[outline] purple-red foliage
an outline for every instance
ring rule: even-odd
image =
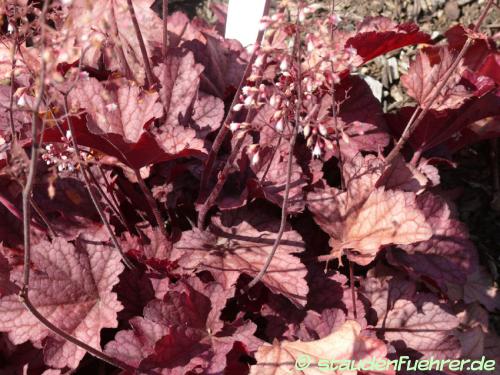
[[[445,42],[430,46],[431,38],[412,23],[399,24],[382,17],[365,19],[351,32],[343,31],[338,15],[316,14],[314,5],[303,8],[299,24],[285,17],[284,8],[262,19],[268,33],[252,57],[238,42],[221,37],[226,8],[213,6],[218,21],[214,25],[174,12],[165,23],[150,8],[152,0],[132,0],[144,43],[139,42],[125,1],[51,1],[42,39],[40,13],[35,3],[7,0],[4,10],[7,31],[0,35],[0,351],[0,374],[63,374],[93,366],[84,349],[55,334],[26,309],[17,296],[22,286],[23,267],[30,267],[29,297],[37,311],[63,331],[115,359],[116,365],[147,374],[281,374],[291,369],[295,360],[304,352],[314,358],[347,359],[392,358],[408,354],[411,358],[498,358],[499,340],[488,325],[488,313],[500,309],[499,295],[446,191],[439,188],[439,170],[428,161],[437,152],[451,159],[454,152],[476,141],[500,135],[500,86],[499,54],[495,42],[483,34],[458,25],[447,31]],[[388,114],[355,69],[376,57],[399,48],[424,44],[400,82],[415,103]],[[31,264],[23,264],[22,190],[29,167],[32,116],[44,125],[32,199]],[[412,134],[402,154],[387,163],[384,157],[403,131],[415,110],[427,106],[430,110]],[[90,198],[88,187],[98,198],[118,244],[136,268],[127,270]],[[472,43],[435,100],[435,91],[469,37]],[[247,291],[248,281],[260,273],[279,236],[277,250],[259,284]],[[31,112],[40,89],[45,93],[37,114]],[[287,195],[287,222],[282,227],[279,216]],[[205,224],[195,226],[201,209],[208,213]],[[143,55],[147,53],[153,81],[149,82]],[[165,228],[158,228],[154,210],[166,220]],[[161,30],[167,24],[168,48],[164,48]],[[292,155],[288,152],[295,131],[299,134]],[[297,25],[308,33],[299,32],[300,46],[296,46]],[[38,79],[43,68],[46,79],[41,85]],[[301,49],[302,60],[297,63],[296,50]],[[213,171],[204,169],[211,158]],[[81,177],[85,170],[91,185]],[[72,140],[80,147],[77,156]]]

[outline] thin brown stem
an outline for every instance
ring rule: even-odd
[[[110,7],[111,13],[111,21],[110,23],[111,31],[114,37],[114,46],[121,68],[122,72],[127,79],[134,79],[134,76],[126,59],[122,45],[121,39],[119,35],[118,27],[116,19],[114,7],[112,6]]]
[[[340,176],[341,188],[343,191],[345,188],[345,183],[343,173],[343,160],[341,151],[340,140],[340,132],[338,122],[337,105],[336,101],[335,80],[335,74],[333,61],[332,60],[331,65],[332,82],[330,92],[331,97],[332,113],[336,135],[336,144],[339,156],[338,155],[338,160],[340,172]],[[334,25],[332,21],[330,32],[330,39],[333,49],[334,35]],[[332,0],[331,10],[330,14],[333,20],[335,9],[335,0]]]
[[[221,127],[218,132],[207,157],[207,160],[202,174],[200,186],[200,194],[202,194],[205,190],[212,172],[213,166],[218,153],[229,131],[229,125],[235,119],[235,114],[233,108],[238,102],[241,91],[247,80],[251,72],[253,64],[255,61],[257,48],[261,45],[265,30],[261,30],[258,34],[256,42],[256,47],[253,51],[232,102],[228,113]],[[263,16],[267,16],[269,12],[270,0],[266,0]]]
[[[399,140],[393,149],[386,158],[385,164],[389,164],[398,155],[413,133],[423,120],[427,114],[437,98],[441,95],[441,91],[448,82],[453,73],[455,72],[461,60],[471,45],[473,40],[469,35],[461,50],[454,60],[452,64],[439,84],[434,91],[434,92],[430,99],[421,111],[421,112],[417,109],[405,128]],[[489,0],[472,32],[476,32],[478,31],[494,1],[495,0]],[[415,114],[419,111],[418,118]]]
[[[341,189],[344,190],[346,186],[343,173],[344,169],[343,168],[343,158],[341,150],[340,139],[340,131],[338,121],[336,94],[334,79],[334,67],[332,61],[331,65],[332,77],[332,84],[330,93],[331,97],[332,113],[334,123],[335,131],[335,137],[338,155],[338,160],[340,172]]]
[[[120,212],[119,211],[115,206],[114,204],[104,191],[94,174],[91,168],[87,168],[87,172],[93,182],[93,187],[94,185],[100,195],[106,202],[117,218],[121,221],[124,226],[126,226],[126,224],[123,219]]]
[[[71,117],[68,115],[67,120],[68,127],[71,134],[71,141],[75,152],[77,163],[79,167],[87,189],[91,199],[95,207],[111,238],[113,245],[119,252],[124,262],[128,268],[132,269],[136,268],[134,266],[126,256],[123,251],[105,214],[98,199],[93,191],[87,167],[81,159],[80,149],[76,139],[76,134],[73,127]],[[64,109],[67,115],[68,113],[68,105],[67,94],[64,97]]]
[[[165,222],[162,216],[155,200],[151,192],[147,186],[138,169],[134,169],[134,173],[138,182],[140,188],[146,199],[155,219],[158,226],[163,236],[166,238],[168,237],[165,226]]]
[[[169,43],[168,38],[168,7],[169,1],[167,0],[162,0],[162,6],[163,26],[163,58],[166,59],[167,57]]]
[[[122,363],[93,348],[69,334],[53,324],[44,317],[31,302],[29,298],[29,282],[31,259],[31,233],[30,229],[31,219],[32,192],[36,173],[39,146],[38,131],[39,119],[38,114],[42,101],[45,88],[46,65],[43,58],[41,64],[39,87],[39,91],[36,97],[35,104],[33,108],[31,157],[28,174],[23,191],[23,224],[24,246],[24,257],[22,287],[19,293],[19,297],[21,302],[31,314],[50,330],[64,339],[82,348],[97,357],[119,368],[130,370],[134,370],[132,367]],[[40,55],[43,56],[45,37],[45,21],[47,11],[50,1],[44,1],[40,19],[41,30],[40,35]]]
[[[104,181],[104,182],[114,204],[116,211],[121,219],[122,222],[131,234],[135,231],[133,229],[130,225],[125,216],[120,208],[120,205],[115,195],[115,191],[112,187],[101,165],[97,163],[97,166],[100,172],[101,176]]]
[[[494,193],[500,193],[500,175],[499,170],[498,147],[498,139],[492,139],[494,140],[490,140],[490,153],[492,173],[493,183],[493,189]]]
[[[84,342],[76,338],[53,324],[42,315],[31,302],[28,297],[26,292],[19,295],[21,301],[28,311],[29,311],[46,327],[50,330],[69,342],[85,350],[90,354],[118,368],[130,371],[134,373],[136,369],[114,358],[109,356],[103,352],[90,346]]]
[[[262,185],[265,181],[268,173],[271,167],[273,161],[276,156],[277,152],[278,154],[279,147],[284,136],[280,135],[276,146],[274,149],[272,157],[269,160],[262,176],[259,181],[260,184]],[[288,117],[285,114],[284,118]]]
[[[23,220],[24,253],[23,274],[23,281],[20,296],[28,296],[31,256],[31,232],[30,228],[31,220],[31,206],[32,192],[36,173],[39,148],[38,130],[38,126],[40,122],[39,115],[39,111],[43,98],[43,94],[45,89],[46,63],[42,57],[41,62],[38,92],[36,97],[33,109],[31,129],[32,135],[31,155],[28,174],[22,194]],[[40,55],[43,56],[45,37],[45,18],[50,1],[45,1],[42,10],[40,18],[41,31],[40,34]]]
[[[251,281],[246,288],[247,291],[261,281],[268,269],[279,246],[286,227],[287,219],[287,213],[293,163],[293,153],[300,124],[300,115],[302,104],[302,86],[301,88],[302,79],[301,62],[302,64],[300,31],[300,17],[301,7],[299,6],[297,15],[296,28],[295,43],[297,71],[297,96],[295,112],[295,124],[289,146],[286,176],[286,181],[281,217],[280,227],[272,248],[267,258],[265,263],[258,274]]]
[[[354,277],[353,264],[351,261],[347,261],[349,262],[349,275],[350,285],[351,295],[353,306],[353,310],[354,318],[357,319],[357,315],[356,298],[355,292]]]
[[[128,7],[137,39],[138,39],[140,49],[145,67],[146,79],[146,86],[149,88],[155,81],[153,76],[147,51],[144,41],[136,15],[133,5],[132,0],[127,0]]]
[[[57,237],[57,235],[50,223],[50,222],[47,217],[43,211],[34,200],[32,197],[30,202],[33,209],[37,214],[40,218],[46,227],[52,239]]]
[[[23,220],[23,215],[21,211],[13,204],[12,205],[11,201],[0,193],[0,204],[4,206],[12,215],[21,221]],[[45,232],[45,228],[39,225],[36,221],[32,220],[31,226],[37,230],[42,231],[40,232]]]
[[[223,169],[219,176],[216,184],[207,198],[201,207],[198,214],[198,218],[197,225],[198,229],[203,230],[205,227],[205,223],[208,212],[214,205],[221,192],[230,173],[233,167],[234,162],[240,151],[242,147],[245,137],[243,134],[237,141],[228,159],[227,160]]]
[[[330,35],[331,41],[333,41],[335,26],[332,21],[333,21],[333,19],[331,20]],[[335,0],[332,0],[331,5],[331,9],[330,14],[332,17],[333,18],[335,10]]]
[[[17,46],[18,42],[18,38],[17,27],[15,27],[15,37],[12,48],[12,61],[10,77],[10,87],[9,110],[9,120],[11,132],[12,141],[14,144],[17,140],[17,136],[15,128],[13,113],[13,107],[15,87],[15,78],[16,56]]]

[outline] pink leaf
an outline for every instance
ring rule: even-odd
[[[453,358],[457,358],[460,352],[460,345],[457,339],[453,335],[452,330],[458,326],[457,318],[450,312],[446,311],[443,307],[436,303],[431,301],[427,301],[424,296],[419,300],[409,301],[402,299],[395,302],[393,309],[389,311],[383,322],[379,322],[378,326],[384,334],[385,339],[393,343],[396,347],[401,346],[400,350],[407,348],[411,349],[423,354],[423,358],[441,358],[446,359]]]
[[[195,229],[183,233],[181,240],[174,244],[173,258],[178,259],[179,265],[188,270],[201,269],[210,271],[219,282],[226,288],[232,287],[243,272],[253,277],[259,273],[271,250],[279,227],[279,222],[263,212],[255,210],[244,209],[225,213],[219,218],[215,218],[212,233],[202,232]],[[306,304],[305,297],[309,289],[304,279],[307,270],[293,254],[303,251],[303,243],[300,236],[288,227],[284,232],[281,243],[265,276],[261,280],[272,292],[283,294],[297,305],[302,306]]]
[[[407,193],[395,190],[386,190],[382,187],[375,188],[374,183],[380,174],[371,172],[373,162],[366,158],[366,163],[359,171],[359,177],[347,178],[347,192],[341,192],[333,188],[326,187],[308,195],[308,206],[318,224],[331,236],[330,244],[333,248],[331,255],[335,258],[340,258],[344,250],[348,250],[348,258],[359,264],[366,265],[372,261],[382,246],[390,244],[409,244],[428,239],[432,234],[431,229],[417,206],[414,193]],[[355,159],[354,163],[362,161],[363,157]],[[353,164],[345,169],[354,168]]]
[[[161,105],[158,101],[158,94],[144,92],[138,87],[123,79],[112,81],[102,84],[93,77],[86,80],[81,80],[69,95],[70,106],[76,111],[80,108],[84,108],[91,118],[88,124],[89,130],[95,134],[114,134],[121,135],[126,142],[137,143],[144,133],[144,125],[156,118],[160,118],[163,113]]]
[[[377,330],[384,338],[395,346],[399,354],[417,352],[422,354],[424,358],[456,358],[460,352],[460,346],[457,340],[453,335],[453,331],[459,324],[458,318],[444,305],[437,302],[431,294],[416,294],[414,285],[398,277],[387,277],[366,279],[363,285],[364,293],[377,313]]]
[[[118,276],[123,270],[119,253],[109,247],[88,241],[102,241],[102,234],[92,237],[79,239],[76,247],[60,238],[56,238],[52,243],[43,241],[32,248],[32,260],[34,264],[30,282],[30,300],[43,316],[63,330],[89,345],[99,349],[101,328],[117,327],[116,313],[122,308],[111,288],[118,282]],[[75,369],[85,354],[84,350],[58,337],[42,325],[20,302],[16,295],[3,297],[0,301],[0,330],[8,332],[11,340],[17,345],[29,340],[39,344],[43,342],[45,363],[55,367],[62,368],[68,366]],[[14,278],[19,282],[21,275],[21,268],[15,270]]]
[[[200,93],[199,96],[194,104],[192,119],[193,125],[198,131],[198,138],[204,138],[209,133],[218,129],[224,117],[224,105],[223,101],[216,97]]]
[[[166,115],[165,121],[155,132],[155,137],[159,144],[166,153],[171,154],[179,154],[182,152],[198,151],[203,149],[203,140],[197,137],[196,131],[188,125],[191,115],[190,108],[194,101],[198,90],[200,75],[203,70],[203,66],[195,63],[192,52],[184,53],[179,50],[170,50],[166,62],[153,70],[161,82],[160,97],[165,109]]]
[[[122,360],[143,370],[154,369],[163,374],[179,374],[198,367],[206,368],[207,373],[218,373],[226,367],[226,356],[231,350],[235,342],[240,342],[252,351],[256,350],[259,340],[253,336],[256,326],[252,323],[239,319],[228,325],[219,320],[219,316],[228,299],[235,291],[224,289],[217,283],[204,284],[195,278],[180,281],[172,290],[168,291],[163,300],[152,300],[144,310],[144,318],[137,317],[132,319],[133,330],[119,332],[113,341],[106,345],[106,352],[115,355]]]
[[[302,342],[304,341],[286,341],[280,342],[276,341],[272,344],[265,344],[260,347],[256,354],[257,364],[252,366],[250,375],[284,375],[294,371],[294,364],[300,357],[307,356],[311,361],[311,366],[304,369],[302,372],[307,375],[319,374],[321,372],[316,365],[320,359],[335,360],[333,359],[345,360],[350,359],[358,361],[367,358],[385,358],[387,351],[385,344],[381,341],[377,339],[364,336],[361,332],[361,328],[358,323],[351,321],[347,321],[341,326],[335,330],[328,336],[316,341]]]
[[[68,15],[60,33],[65,33],[66,50],[72,53],[68,62],[78,61],[80,51],[86,50],[84,63],[97,68],[102,55],[109,70],[117,70],[122,66],[119,58],[118,47],[123,50],[126,62],[134,77],[129,77],[135,79],[140,85],[144,83],[145,76],[141,51],[128,9],[127,0],[115,0],[111,2],[88,2],[84,0],[73,0],[69,9]],[[162,27],[162,19],[150,8],[153,0],[134,0],[133,5],[138,22],[145,42],[145,46],[149,56],[152,56],[152,42],[161,43],[161,33],[157,33]],[[118,33],[115,37],[113,26],[115,26]],[[108,38],[109,43],[102,43]],[[101,46],[105,48],[101,54]]]

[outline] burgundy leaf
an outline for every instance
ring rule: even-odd
[[[106,351],[110,354],[116,355],[125,362],[138,367],[142,370],[154,369],[163,374],[180,374],[184,371],[200,367],[204,368],[207,374],[218,374],[226,367],[226,356],[231,350],[235,342],[241,342],[251,351],[256,351],[259,341],[253,334],[256,328],[254,324],[241,319],[229,324],[225,324],[219,320],[220,313],[226,304],[227,299],[233,295],[234,291],[223,289],[221,285],[216,283],[204,284],[194,277],[185,281],[181,281],[165,295],[164,300],[152,300],[144,310],[144,318],[137,317],[132,319],[133,330],[119,332],[114,341],[106,345]]]
[[[475,246],[470,242],[465,226],[453,217],[449,206],[443,199],[429,193],[424,193],[417,197],[418,206],[425,216],[432,229],[432,236],[429,240],[401,247],[409,254],[394,253],[394,259],[397,263],[413,269],[416,273],[430,278],[440,285],[444,286],[444,282],[451,282],[460,284],[465,283],[466,275],[475,272],[477,257]]]
[[[448,145],[451,152],[482,138],[483,137],[471,136],[471,132],[467,130],[468,125],[474,128],[473,124],[480,120],[500,115],[500,89],[497,90],[487,94],[480,98],[474,98],[463,104],[460,108],[447,110],[442,113],[431,111],[425,116],[422,122],[413,133],[409,140],[409,142],[415,150],[426,151],[442,144]],[[387,115],[388,124],[395,134],[399,136],[411,117],[415,109],[410,107],[402,107],[398,113]],[[490,134],[486,133],[484,138],[492,137],[496,137],[498,133],[494,131]]]
[[[386,126],[383,112],[379,101],[377,100],[366,82],[360,78],[351,76],[341,81],[336,90],[336,101],[338,106],[337,117],[337,125],[344,136],[339,136],[340,147],[345,159],[351,159],[361,151],[373,151],[378,152],[389,144],[389,136],[386,131]],[[331,95],[324,95],[321,100],[318,117],[322,118],[326,116],[326,120],[323,125],[327,127],[329,135],[336,134],[334,121],[331,115]],[[337,147],[335,140],[332,145],[335,150]],[[327,152],[326,159],[331,155]]]
[[[169,333],[168,327],[162,325],[141,317],[135,317],[128,320],[133,330],[123,331],[119,331],[116,335],[114,340],[105,345],[105,352],[113,357],[118,359],[134,367],[138,367],[143,360],[155,352],[155,346],[156,342]]]
[[[253,152],[249,151],[252,145],[246,147],[243,151],[247,157],[253,160],[246,160],[255,176],[250,182],[251,188],[271,202],[281,207],[283,206],[284,195],[286,186],[287,176],[289,142],[284,138],[277,138],[274,130],[265,125],[260,132],[261,142],[259,148]],[[294,213],[303,211],[305,204],[303,196],[303,188],[307,185],[301,167],[298,165],[296,157],[292,155],[292,169],[290,183],[290,189],[288,199],[288,212]],[[259,117],[259,121],[266,120]],[[274,137],[274,141],[269,141]]]
[[[460,51],[465,43],[470,34],[472,38],[472,42],[464,56],[464,64],[470,69],[480,75],[487,76],[494,80],[498,86],[500,83],[500,75],[498,70],[499,60],[500,59],[498,51],[494,41],[483,34],[481,38],[479,35],[473,35],[461,25],[455,25],[448,30],[445,34],[450,48],[456,51]]]
[[[184,156],[184,154],[174,155],[170,155],[164,152],[153,137],[153,136],[146,132],[141,136],[137,143],[130,143],[125,141],[122,136],[114,134],[98,135],[91,133],[87,127],[87,120],[83,117],[75,117],[71,116],[71,122],[75,133],[71,136],[76,138],[79,145],[89,147],[102,152],[107,155],[112,156],[116,158],[126,165],[138,170],[143,167],[151,164]],[[63,142],[60,130],[56,128],[47,129],[44,135],[44,141],[48,143],[59,143]],[[68,126],[65,122],[61,127],[64,132],[68,131]]]
[[[438,49],[430,48],[420,51],[416,59],[411,65],[407,75],[402,76],[401,80],[403,85],[407,90],[409,95],[413,97],[421,107],[426,107],[431,104],[431,100],[443,77],[452,65],[455,58],[448,48],[443,47]],[[492,89],[494,85],[490,78],[482,81],[470,82],[475,83],[476,89],[472,90],[468,89],[465,85],[459,84],[465,72],[462,60],[437,98],[432,103],[430,108],[439,111],[458,108],[468,99],[474,96],[480,96]],[[471,75],[473,80],[478,78]]]
[[[482,305],[490,311],[494,311],[496,309],[500,309],[500,295],[496,286],[493,285],[493,280],[489,273],[484,267],[480,267],[474,272],[468,274],[467,281],[464,286],[464,302],[469,303],[476,301],[480,302]]]
[[[183,47],[193,52],[196,61],[204,65],[205,69],[202,75],[201,86],[202,90],[218,97],[224,99],[238,87],[244,72],[247,62],[249,58],[247,53],[240,43],[234,40],[225,40],[218,35],[205,29],[206,30],[200,30],[205,41],[195,40],[183,44]]]
[[[429,35],[419,31],[418,26],[412,23],[396,24],[388,19],[383,17],[368,17],[359,25],[356,35],[347,40],[346,47],[354,47],[365,62],[388,52],[405,46],[431,42]]]

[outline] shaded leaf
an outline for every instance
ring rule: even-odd
[[[201,231],[194,229],[183,233],[181,240],[174,244],[173,258],[178,260],[179,265],[188,270],[208,270],[226,288],[233,287],[242,272],[254,277],[259,273],[271,250],[279,227],[279,222],[263,212],[253,209],[243,209],[226,213],[214,219],[211,233]],[[305,281],[306,269],[293,254],[303,251],[303,243],[300,236],[294,231],[287,227],[283,235],[281,243],[266,274],[261,281],[274,293],[279,293],[284,295],[297,305],[302,306],[306,303],[305,297],[309,289]]]

